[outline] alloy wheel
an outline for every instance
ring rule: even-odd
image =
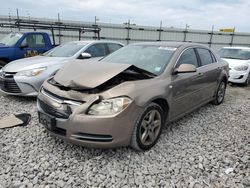
[[[218,102],[221,103],[222,102],[224,98],[225,92],[226,87],[225,82],[222,81],[220,84],[217,94]]]
[[[161,115],[158,111],[153,109],[153,110],[150,111],[145,115],[143,120],[142,121],[139,133],[141,143],[145,145],[149,145],[153,143],[157,139],[161,129],[161,125],[162,121],[161,119]]]

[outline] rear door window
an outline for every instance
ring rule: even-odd
[[[94,44],[88,48],[85,52],[89,53],[89,55],[90,53],[92,57],[101,57],[106,55],[106,52],[105,45],[101,43],[97,43],[99,44]]]
[[[209,50],[201,48],[197,48],[197,51],[201,61],[201,64],[202,66],[210,64],[214,62],[214,61]]]
[[[176,68],[177,68],[182,64],[191,64],[195,66],[196,67],[198,67],[198,62],[195,52],[193,48],[192,48],[185,50],[181,55],[175,67]]]
[[[117,50],[121,48],[122,46],[123,45],[112,43],[107,43],[108,49],[110,54],[111,53],[112,53]]]
[[[29,48],[40,48],[45,47],[45,45],[44,36],[40,34],[29,34],[29,36],[28,34],[22,42],[22,45],[28,45]]]

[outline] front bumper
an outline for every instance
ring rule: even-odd
[[[44,80],[39,77],[36,78],[32,77],[19,77],[14,75],[11,77],[0,77],[0,91],[4,93],[9,95],[24,96],[36,96],[38,95],[39,89]]]
[[[240,71],[230,70],[229,73],[229,80],[227,81],[234,83],[244,83],[247,79],[249,75],[249,70],[245,71]]]
[[[139,114],[144,110],[140,107],[138,107],[133,101],[125,110],[118,114],[113,116],[98,116],[86,115],[83,111],[89,107],[88,102],[78,106],[73,108],[74,109],[68,118],[59,115],[55,115],[59,113],[50,113],[46,108],[50,108],[49,110],[57,110],[53,105],[54,101],[48,98],[40,93],[38,96],[38,112],[45,114],[54,119],[55,119],[56,125],[52,130],[45,127],[51,134],[56,136],[69,142],[79,145],[88,147],[101,148],[110,148],[129,145],[136,120]],[[47,107],[44,106],[46,103]]]

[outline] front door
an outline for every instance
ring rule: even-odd
[[[30,57],[44,53],[46,51],[46,47],[43,35],[41,34],[28,34],[23,40],[20,45],[20,47],[16,49],[16,55],[19,60],[19,58]]]
[[[201,82],[203,75],[202,76],[199,72],[195,72],[193,73],[181,73],[172,76],[172,100],[170,111],[170,115],[173,119],[190,110],[197,105],[200,101],[200,88]],[[187,48],[181,55],[178,61],[175,66],[175,68],[177,68],[182,64],[193,64],[197,69],[199,66],[197,55],[193,48]]]

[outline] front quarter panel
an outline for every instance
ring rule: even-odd
[[[135,104],[141,107],[145,107],[146,106],[155,99],[163,98],[167,100],[168,97],[170,93],[169,91],[169,87],[170,79],[166,79],[157,77],[151,79],[141,80],[129,82],[126,82],[115,87],[111,89],[111,90],[104,93],[105,98],[110,97],[121,96],[121,94],[125,95],[131,98],[135,101]]]
[[[15,49],[16,48],[10,47],[4,47],[0,48],[0,58],[3,59],[7,59],[9,61],[14,60],[16,59],[14,55]]]
[[[224,76],[227,80],[228,82],[229,74],[229,64],[225,61],[221,59],[219,59],[218,64],[219,62],[219,67],[221,67],[221,72],[218,82],[220,82],[223,78]]]

